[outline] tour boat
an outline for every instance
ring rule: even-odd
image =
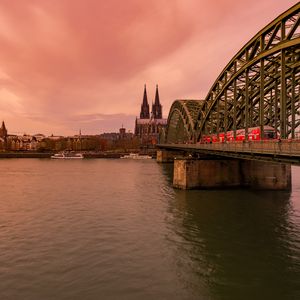
[[[136,153],[130,153],[129,155],[125,155],[120,158],[125,159],[152,159],[152,157],[148,155],[140,155]]]
[[[80,153],[74,153],[60,152],[62,153],[58,153],[51,156],[51,159],[82,159],[84,158],[82,154]]]

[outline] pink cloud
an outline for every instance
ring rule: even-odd
[[[0,67],[0,116],[12,122],[8,127],[14,129],[32,130],[39,127],[46,132],[52,132],[53,126],[63,134],[72,132],[77,124],[85,125],[81,118],[74,119],[75,116],[97,114],[108,115],[111,121],[91,122],[87,128],[93,132],[116,130],[122,123],[124,117],[129,125],[127,116],[133,116],[138,114],[144,82],[148,83],[150,99],[153,95],[156,82],[160,87],[160,93],[165,115],[174,99],[183,97],[200,98],[204,97],[217,75],[239,48],[259,30],[278,15],[298,1],[263,0],[258,3],[243,1],[154,0],[150,1],[129,0],[125,1],[75,0],[22,0],[16,1],[2,0],[0,4]],[[135,124],[133,118],[131,128]]]

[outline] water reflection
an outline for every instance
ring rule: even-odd
[[[299,214],[292,204],[290,192],[280,192],[243,190],[236,190],[214,191],[205,190],[201,191],[185,191],[175,190],[175,196],[169,203],[169,211],[174,217],[169,220],[170,226],[175,234],[169,236],[170,243],[176,245],[175,254],[177,260],[178,272],[184,272],[183,264],[188,271],[187,274],[194,274],[188,278],[181,275],[196,295],[199,289],[203,295],[204,286],[213,299],[251,299],[255,298],[264,299],[300,299],[300,248],[299,237],[300,227],[298,222]],[[170,183],[172,175],[171,166],[163,166],[164,173]]]
[[[300,169],[295,173],[292,193],[259,192],[250,190],[218,191],[179,191],[172,188],[172,165],[162,166],[152,161],[94,160],[60,162],[48,160],[2,160],[0,207],[0,299],[175,299],[295,299],[299,299],[300,215]]]

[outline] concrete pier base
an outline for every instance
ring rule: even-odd
[[[241,185],[240,178],[239,160],[219,160],[179,159],[175,159],[174,162],[174,169],[173,186],[182,189],[205,188],[235,187]]]
[[[291,166],[286,164],[271,163],[258,161],[251,161],[232,159],[204,159],[182,158],[178,158],[174,160],[174,167],[173,186],[180,189],[213,188],[223,188],[245,186],[256,189],[275,190],[286,190],[291,188]]]
[[[158,150],[157,153],[157,157],[156,159],[158,163],[166,163],[173,162],[175,157],[178,156],[178,152],[174,151]]]
[[[242,184],[249,187],[257,189],[274,190],[287,190],[291,189],[291,165],[287,164],[276,163],[272,163],[259,161],[249,161],[245,160],[241,162],[242,180]]]

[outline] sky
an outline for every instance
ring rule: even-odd
[[[299,1],[293,0],[127,0],[0,0],[0,121],[4,120],[10,134],[34,134],[39,133],[59,135],[70,135],[77,134],[81,128],[82,134],[94,134],[117,131],[122,125],[128,130],[133,131],[136,116],[139,116],[144,87],[146,83],[149,104],[154,101],[155,87],[158,83],[161,103],[163,107],[163,115],[167,118],[172,102],[177,99],[204,99],[214,81],[233,56],[260,30],[279,15]]]

